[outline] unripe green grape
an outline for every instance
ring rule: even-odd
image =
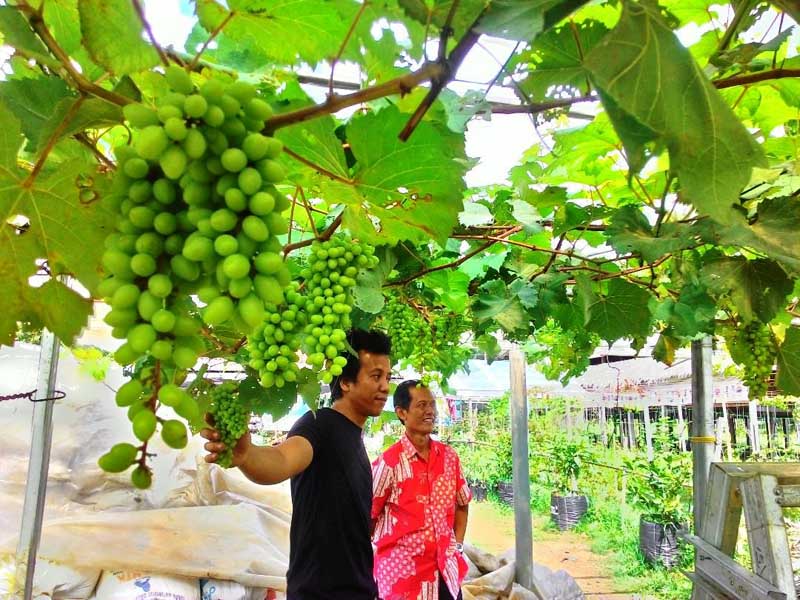
[[[261,300],[256,294],[249,294],[240,301],[238,307],[239,314],[246,323],[251,327],[255,327],[263,321],[265,314],[263,302]]]
[[[271,234],[275,236],[288,233],[288,222],[283,216],[276,212],[265,215],[264,219]]]
[[[196,401],[190,396],[186,395],[175,408],[175,412],[180,416],[190,422],[197,420],[199,418],[200,414],[199,408]]]
[[[238,240],[233,236],[228,234],[224,234],[217,237],[214,241],[214,248],[216,253],[221,256],[224,257],[234,254],[238,248]]]
[[[207,110],[203,118],[206,123],[207,124],[212,127],[218,128],[224,123],[225,119],[225,114],[223,110],[218,106],[214,105],[210,105]]]
[[[140,292],[139,288],[134,284],[125,284],[118,287],[111,298],[111,305],[116,309],[125,309],[135,306],[139,298]]]
[[[225,114],[226,118],[232,118],[236,116],[241,109],[241,104],[236,98],[226,93],[219,100],[218,104]]]
[[[249,206],[247,198],[243,192],[237,188],[232,187],[224,193],[224,198],[226,206],[232,210],[238,212],[242,211]]]
[[[193,94],[186,97],[183,108],[186,115],[193,118],[200,118],[204,116],[208,108],[208,102],[201,94]]]
[[[242,231],[251,239],[256,242],[263,242],[270,236],[270,230],[267,224],[260,217],[253,215],[245,217],[242,223]]]
[[[250,262],[247,257],[240,254],[232,254],[224,259],[223,264],[223,271],[228,278],[233,279],[238,279],[244,277],[250,273]]]
[[[149,469],[140,465],[131,473],[131,481],[134,486],[139,489],[146,489],[150,487],[152,483],[152,474]]]
[[[262,252],[255,257],[254,262],[254,266],[258,272],[267,275],[276,274],[284,265],[281,256],[275,253],[267,252]]]
[[[143,158],[132,158],[125,161],[123,168],[123,172],[129,177],[133,179],[140,179],[145,177],[149,171],[149,165]]]
[[[170,141],[163,127],[159,125],[151,125],[141,130],[135,142],[134,146],[137,152],[142,158],[150,160],[157,160],[169,145]]]
[[[179,336],[194,336],[200,331],[200,324],[194,319],[184,315],[177,315],[175,326],[173,330],[174,335]]]
[[[225,88],[221,82],[215,79],[208,79],[200,88],[200,92],[208,101],[219,101],[225,92]]]
[[[134,350],[127,342],[121,345],[114,354],[114,358],[117,363],[121,365],[127,365],[131,364],[140,357],[142,353]]]
[[[171,146],[160,156],[159,163],[164,173],[169,179],[176,180],[180,178],[185,171],[188,161],[186,153],[179,146]]]
[[[156,340],[151,347],[150,352],[155,359],[163,361],[167,361],[171,359],[173,350],[173,343],[169,340]]]
[[[153,194],[157,201],[165,205],[173,204],[177,197],[176,190],[174,185],[169,179],[161,178],[154,182],[152,188]]]
[[[265,182],[274,183],[281,182],[285,177],[285,171],[281,164],[275,160],[271,159],[264,159],[256,162],[256,167]]]
[[[178,368],[188,369],[194,366],[198,357],[198,353],[192,348],[185,346],[178,346],[176,345],[173,350],[172,359],[175,364]]]
[[[149,324],[143,323],[133,327],[129,330],[127,340],[132,349],[138,352],[144,353],[148,351],[157,338],[156,330]]]
[[[137,237],[134,246],[137,252],[141,254],[148,254],[154,257],[160,255],[164,250],[164,241],[162,237],[153,231],[147,231]]]
[[[229,148],[223,152],[220,158],[223,167],[230,172],[237,173],[244,169],[247,164],[247,157],[243,151],[237,148]]]
[[[121,407],[130,406],[139,400],[144,392],[144,387],[140,381],[133,379],[120,386],[115,396],[116,404]]]
[[[259,191],[252,195],[249,201],[249,209],[254,215],[263,216],[270,214],[274,210],[275,204],[275,200],[273,196],[267,192]]]
[[[197,291],[197,295],[201,302],[208,304],[214,299],[220,296],[221,294],[219,287],[215,285],[205,285],[207,286],[200,287]]]
[[[160,309],[152,316],[151,321],[152,326],[157,332],[164,333],[170,332],[174,327],[176,318],[173,313],[166,309]]]
[[[239,147],[246,136],[248,130],[244,123],[239,119],[227,119],[220,129],[226,137],[231,146]]]
[[[278,305],[284,303],[283,285],[282,287],[275,278],[263,275],[256,275],[253,282],[253,286],[258,296],[263,302]]]
[[[124,106],[122,110],[125,118],[133,128],[141,129],[151,125],[157,125],[159,121],[156,111],[151,108],[138,103],[131,103]]]
[[[258,98],[253,98],[244,104],[244,110],[246,115],[251,118],[263,121],[269,119],[272,115],[272,109],[265,101]]]
[[[154,257],[148,254],[138,253],[131,258],[130,265],[131,270],[138,276],[147,277],[153,274],[156,270],[157,266]]]
[[[222,131],[218,129],[214,129],[207,132],[207,141],[209,150],[216,156],[213,157],[219,160],[219,169],[217,170],[217,174],[221,175],[227,172],[223,166],[219,158],[230,146],[228,139]]]
[[[276,159],[280,156],[283,151],[283,142],[277,138],[271,137],[268,140],[268,146],[266,154],[266,158]]]
[[[238,253],[245,255],[243,256],[251,257],[255,255],[258,250],[258,243],[251,238],[243,231],[240,231],[236,236],[239,247]]]
[[[135,447],[129,444],[134,450],[133,458],[129,459],[128,456],[128,452],[113,451],[113,449],[99,458],[97,465],[104,471],[110,473],[118,473],[123,471],[130,467],[134,462],[137,451]]]
[[[260,190],[262,183],[262,178],[259,172],[255,169],[251,167],[247,167],[240,172],[238,178],[238,186],[240,190],[248,196],[254,194]]]
[[[129,327],[136,323],[137,319],[136,311],[129,309],[113,309],[107,313],[104,318],[104,322],[105,322],[112,327]]]
[[[244,298],[250,294],[252,290],[252,280],[248,277],[241,277],[243,278],[232,279],[228,286],[228,291],[231,296],[238,299]]]
[[[229,296],[221,296],[211,301],[203,310],[202,315],[205,323],[212,326],[218,325],[232,317],[235,309],[233,302]]]
[[[97,290],[100,297],[107,298],[112,297],[116,290],[123,285],[125,285],[125,281],[113,276],[104,278],[98,285]]]
[[[172,90],[181,94],[191,94],[194,88],[190,75],[181,67],[177,65],[169,65],[165,70],[165,79]]]
[[[132,423],[133,433],[138,439],[144,442],[150,438],[156,429],[157,421],[156,415],[150,410],[143,410],[135,415]]]
[[[182,421],[171,419],[166,421],[162,424],[161,435],[164,442],[173,449],[182,449],[188,444],[188,438],[186,428]]]
[[[188,259],[182,255],[175,255],[170,260],[170,264],[173,274],[187,281],[196,281],[200,276],[200,268],[198,264]]]
[[[188,132],[185,122],[182,118],[172,117],[167,119],[163,126],[163,130],[170,139],[176,141],[182,141],[186,139]]]
[[[182,146],[187,156],[192,159],[199,159],[206,153],[207,147],[207,143],[205,138],[201,132],[197,129],[190,129],[187,134],[186,139],[183,141]]]
[[[213,213],[210,218],[210,224],[213,229],[218,232],[225,232],[230,231],[235,228],[238,223],[238,217],[236,213],[226,208],[221,208]]]
[[[243,105],[244,105],[251,101],[256,96],[257,92],[256,88],[251,84],[241,80],[237,80],[228,85],[226,92],[229,95],[235,98]]]
[[[214,255],[214,251],[213,242],[209,239],[205,237],[197,235],[192,235],[185,241],[182,252],[182,255],[188,259],[197,262],[201,262]]]
[[[129,212],[128,217],[135,226],[141,229],[148,229],[152,226],[155,216],[155,212],[147,206],[135,206]]]
[[[155,216],[153,223],[153,227],[155,231],[162,235],[167,236],[173,233],[177,230],[177,220],[174,214],[167,212],[162,212]]]
[[[242,144],[242,149],[249,160],[254,162],[266,157],[270,145],[269,138],[259,133],[250,133],[244,140]]]
[[[173,285],[168,276],[163,274],[154,274],[148,280],[148,288],[149,292],[158,298],[166,298],[171,293]]]

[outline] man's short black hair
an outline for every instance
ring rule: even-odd
[[[361,365],[358,352],[365,351],[373,354],[390,356],[391,352],[391,340],[384,332],[377,330],[366,330],[354,328],[347,333],[347,342],[356,354],[346,351],[347,364],[343,367],[341,375],[333,379],[331,383],[331,399],[334,401],[342,397],[341,381],[356,381]]]
[[[393,403],[395,408],[401,408],[405,410],[409,410],[411,399],[411,388],[422,387],[419,380],[406,380],[398,385],[393,395]]]

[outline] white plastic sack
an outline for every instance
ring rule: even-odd
[[[94,598],[100,600],[200,600],[200,592],[199,581],[194,578],[187,578],[164,575],[149,574],[132,571],[105,571],[99,581]]]
[[[101,573],[100,569],[88,569],[74,568],[67,565],[41,559],[37,561],[34,576],[32,594],[35,600],[43,599],[52,600],[86,600],[92,595]],[[17,565],[15,555],[11,554],[0,556],[0,599],[10,599],[21,596],[21,590],[15,589]]]
[[[209,579],[200,579],[201,595],[201,600],[249,600],[249,595],[247,589],[239,583],[225,580]],[[264,594],[260,600],[263,600]]]

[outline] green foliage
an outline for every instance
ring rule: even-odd
[[[588,449],[583,439],[575,437],[571,438],[569,436],[559,435],[554,438],[550,444],[549,453],[551,459],[550,470],[554,475],[555,491],[562,495],[575,494],[579,492],[579,480],[585,461],[588,457]]]
[[[691,481],[691,461],[688,455],[669,453],[659,453],[651,462],[642,456],[633,457],[626,461],[626,466],[631,472],[628,490],[630,499],[642,512],[644,517],[653,522],[664,524],[680,524],[685,522],[688,517],[688,507],[687,498],[689,494],[685,486]]]

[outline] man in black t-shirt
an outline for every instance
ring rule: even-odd
[[[357,355],[350,354],[341,375],[331,383],[333,407],[307,413],[296,422],[283,443],[272,447],[252,446],[249,433],[240,438],[233,450],[233,463],[252,481],[263,484],[275,484],[290,478],[293,509],[290,533],[290,558],[287,576],[287,600],[376,600],[377,588],[373,578],[373,553],[370,540],[372,489],[371,467],[362,441],[362,430],[367,418],[380,415],[388,396],[391,367],[389,356],[392,347],[389,338],[381,332],[353,329],[346,339]],[[209,428],[200,433],[206,440],[207,462],[215,462],[225,449],[216,430]]]

